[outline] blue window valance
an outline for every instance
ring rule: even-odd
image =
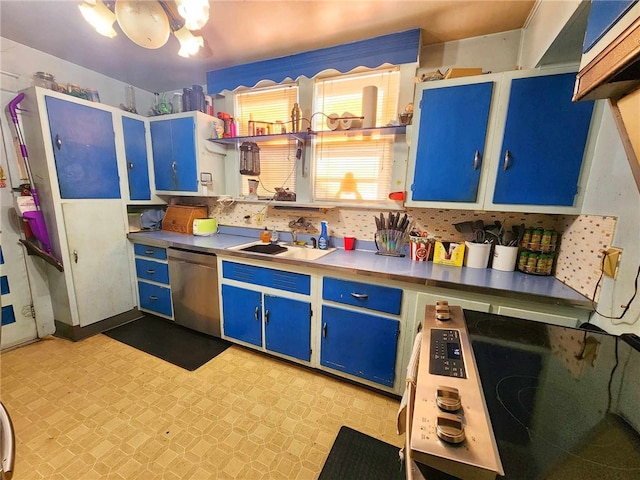
[[[269,80],[279,83],[287,78],[296,79],[301,76],[312,78],[320,72],[329,69],[334,69],[343,73],[348,72],[359,66],[374,68],[387,63],[396,65],[418,61],[420,42],[420,28],[341,45],[278,58],[220,69],[207,72],[207,92],[216,94],[226,90],[233,90],[240,86],[252,87],[262,80]]]

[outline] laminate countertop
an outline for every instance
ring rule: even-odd
[[[263,254],[233,250],[229,248],[258,240],[255,236],[251,237],[240,235],[233,233],[220,233],[210,236],[196,236],[163,231],[145,231],[129,233],[127,237],[130,241],[154,246],[180,248],[200,252],[276,263],[282,265],[302,265],[324,271],[331,271],[344,274],[393,280],[412,284],[450,288],[462,291],[505,296],[545,302],[551,304],[571,306],[592,310],[592,303],[588,298],[551,276],[538,276],[526,274],[518,271],[508,272],[486,268],[482,269],[441,265],[430,261],[422,262],[413,261],[406,257],[394,257],[377,255],[371,250],[358,250],[346,251],[340,248],[316,260],[310,261],[303,261]]]

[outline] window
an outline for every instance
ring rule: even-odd
[[[387,200],[390,189],[392,170],[394,137],[372,133],[368,136],[355,135],[350,137],[345,130],[345,135],[325,134],[319,133],[315,142],[314,197],[316,201],[346,202],[359,201],[379,202]],[[382,126],[397,118],[397,105],[399,90],[399,69],[395,68],[360,74],[347,75],[315,80],[314,111],[324,113],[313,117],[313,129],[319,132],[328,130],[327,123],[327,116],[335,113],[339,116],[362,116],[363,87],[373,85],[377,87],[376,126]]]
[[[266,133],[278,133],[274,129],[285,127],[289,132],[291,111],[298,100],[298,85],[290,85],[271,88],[255,89],[235,94],[236,106],[235,110],[237,119],[239,123],[239,136],[252,136],[260,133],[249,130],[249,121],[253,123],[255,129],[264,128]],[[297,147],[295,140],[289,141],[285,139],[259,143],[261,172],[259,176],[244,176],[242,187],[242,195],[247,196],[249,192],[247,179],[259,179],[258,196],[272,198],[276,187],[288,188],[294,193],[296,186],[296,177],[295,172]]]

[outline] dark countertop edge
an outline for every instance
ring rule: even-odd
[[[366,270],[301,260],[278,257],[223,248],[197,246],[184,243],[158,239],[150,237],[143,232],[133,232],[126,235],[130,241],[142,241],[147,245],[159,247],[169,247],[205,253],[214,253],[218,255],[270,262],[279,264],[310,267],[317,270],[325,270],[365,277],[386,279],[416,285],[452,289],[463,292],[490,295],[497,295],[512,299],[543,302],[557,306],[568,306],[593,311],[592,302],[587,298],[583,301],[529,293],[516,292],[489,287],[482,287],[453,282],[448,282],[426,278],[414,277],[370,270]],[[241,240],[238,244],[245,243]],[[246,237],[246,241],[252,241]]]

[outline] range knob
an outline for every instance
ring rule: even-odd
[[[448,301],[437,301],[435,309],[436,313],[436,319],[441,321],[445,321],[450,319],[450,314]]]
[[[460,410],[461,406],[461,398],[458,389],[454,387],[444,386],[438,386],[436,393],[436,403],[440,409],[449,412],[454,412]]]
[[[461,417],[454,414],[442,413],[438,415],[437,420],[436,432],[439,438],[447,443],[458,444],[465,440],[465,435],[464,426]]]

